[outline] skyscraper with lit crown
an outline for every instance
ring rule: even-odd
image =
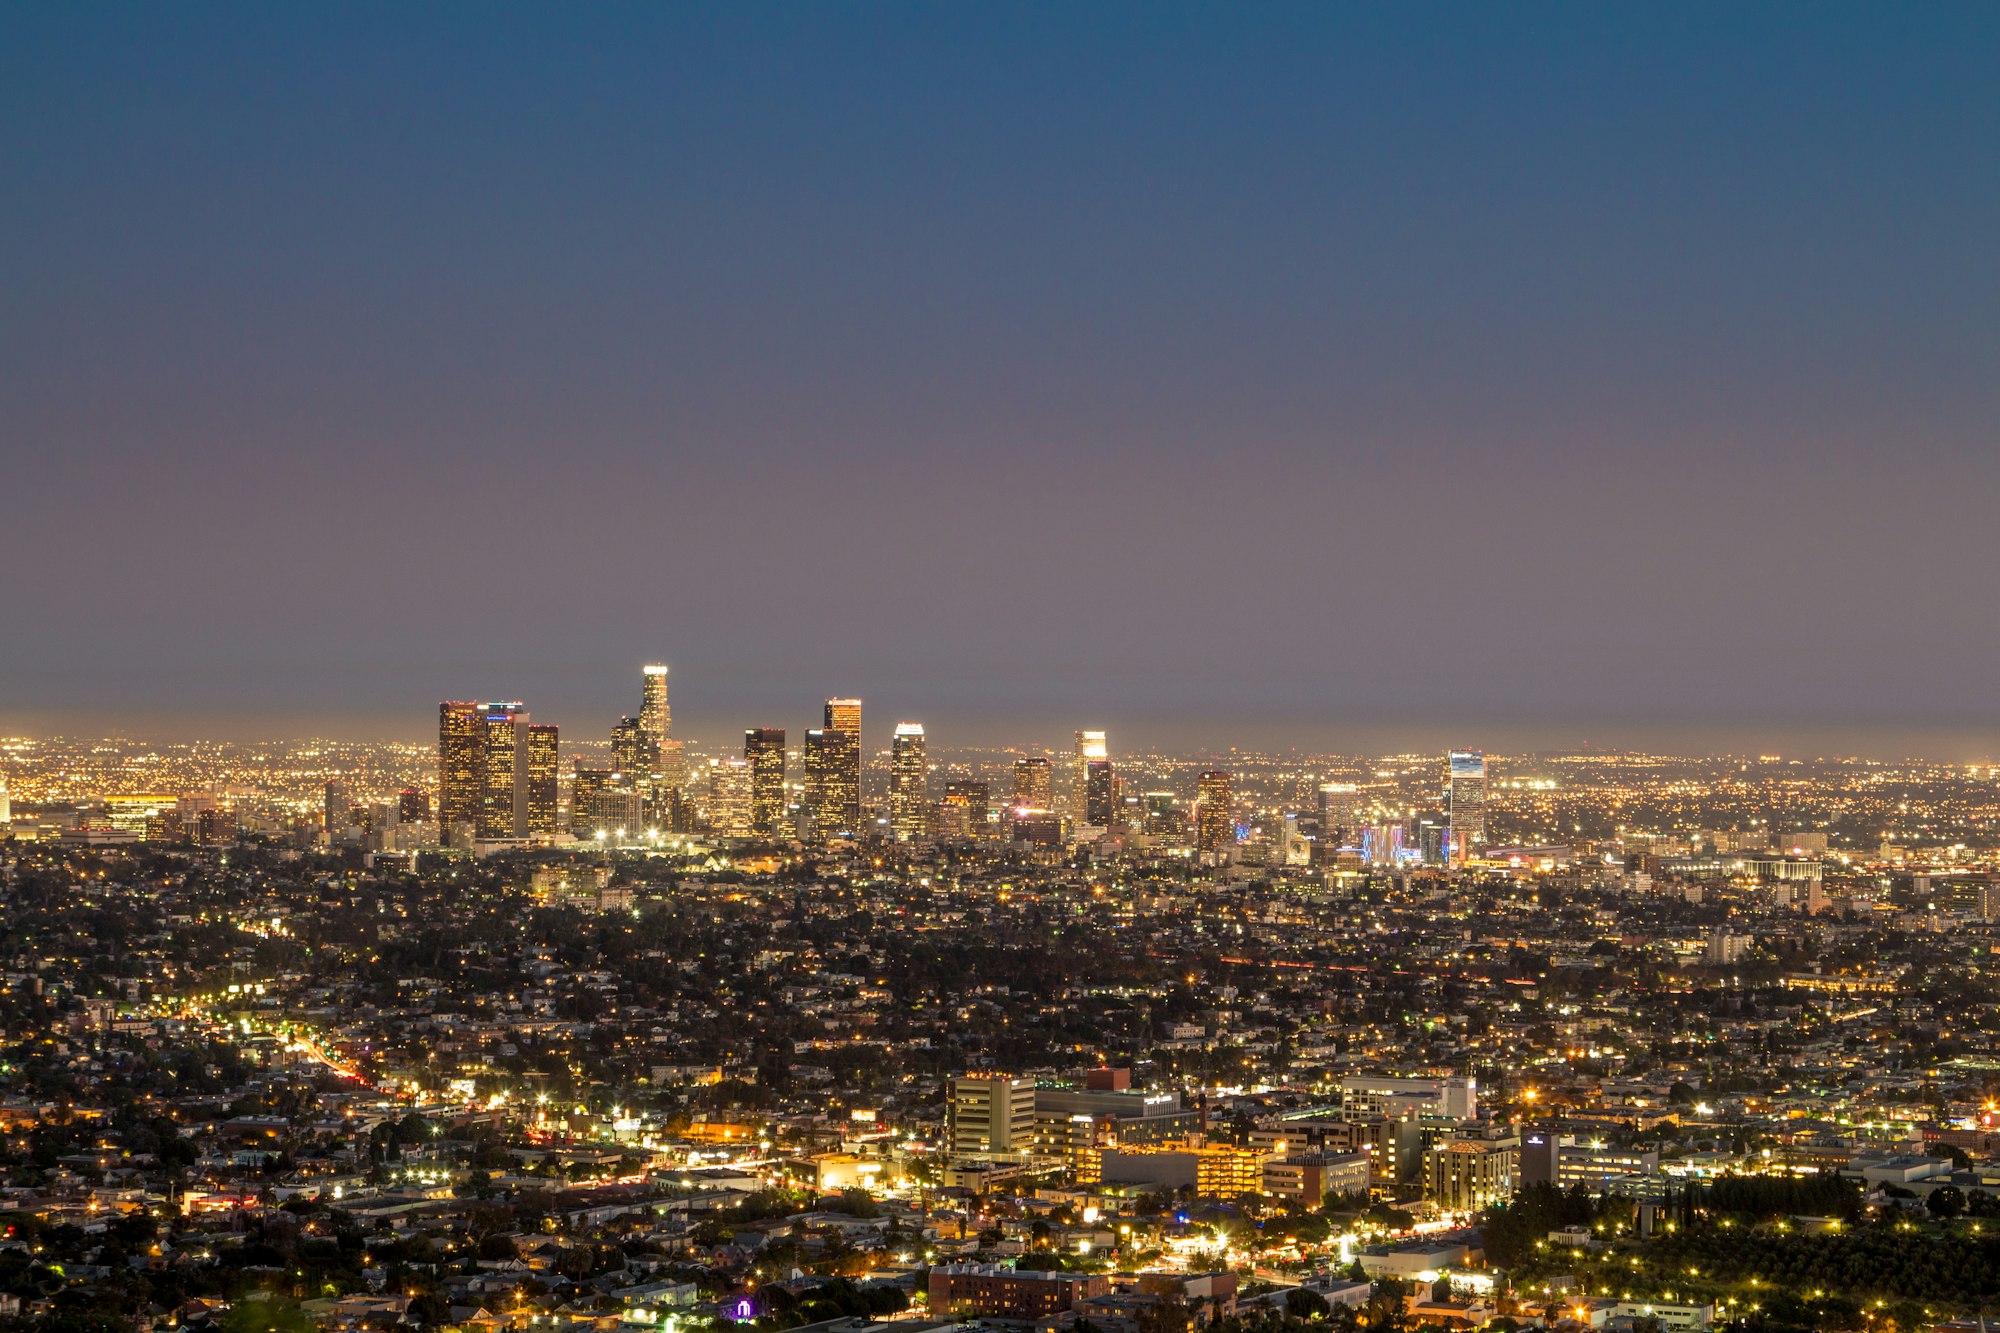
[[[860,775],[861,771],[861,699],[828,699],[824,705],[824,726],[807,731],[803,747],[805,809],[819,837],[853,836],[861,832]]]
[[[1487,842],[1487,778],[1483,752],[1476,750],[1454,750],[1449,752],[1447,764],[1447,815],[1451,862],[1459,864],[1478,856]]]
[[[925,732],[922,724],[905,722],[897,724],[892,741],[890,772],[890,823],[892,836],[896,842],[912,842],[926,836],[929,810],[928,799],[928,769]]]
[[[1073,823],[1086,824],[1094,822],[1090,819],[1088,785],[1090,764],[1098,762],[1108,762],[1108,744],[1106,731],[1078,729],[1074,734],[1074,748],[1068,776],[1069,790],[1067,814]]]
[[[686,760],[682,743],[672,737],[672,721],[668,690],[669,673],[666,664],[644,665],[642,703],[638,721],[651,742],[652,768],[649,773],[635,775],[642,780],[648,776],[658,779],[656,784],[680,793],[687,784]],[[658,802],[666,793],[654,792],[654,799]]]

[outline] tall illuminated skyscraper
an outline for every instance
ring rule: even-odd
[[[1487,841],[1487,782],[1483,752],[1475,750],[1454,750],[1449,752],[1446,796],[1451,862],[1460,864],[1480,854]]]
[[[816,835],[822,837],[834,836],[840,833],[840,786],[838,775],[843,766],[844,735],[824,728],[809,728],[802,739],[803,805]]]
[[[816,825],[823,834],[855,834],[861,831],[862,700],[850,698],[836,698],[825,701],[823,729],[826,748],[824,782],[820,806],[810,808]]]
[[[1085,824],[1094,822],[1089,818],[1088,803],[1088,772],[1090,763],[1108,760],[1108,745],[1106,732],[1099,730],[1080,730],[1074,732],[1074,749],[1067,779],[1069,783],[1068,816],[1074,823]]]
[[[442,843],[451,847],[476,830],[483,796],[482,726],[480,705],[467,701],[449,701],[439,704],[439,752],[438,819]]]
[[[928,769],[925,732],[922,724],[905,722],[897,724],[892,741],[890,772],[890,821],[892,837],[898,842],[913,842],[925,836],[929,811],[928,796]]]
[[[1083,805],[1084,823],[1089,826],[1109,828],[1121,820],[1118,785],[1112,762],[1107,759],[1094,759],[1086,762],[1084,769],[1084,800]]]
[[[785,786],[786,731],[782,728],[753,728],[745,731],[744,759],[750,766],[751,793],[750,800],[751,826],[756,833],[770,833],[782,826],[786,807]]]
[[[658,754],[656,739],[640,718],[628,716],[620,719],[613,729],[611,739],[614,769],[629,782],[643,784],[649,781],[656,769]]]
[[[1200,850],[1218,852],[1235,845],[1232,774],[1218,770],[1203,772],[1198,781],[1196,820],[1196,843]]]
[[[656,744],[663,746],[671,736],[671,713],[668,696],[668,667],[663,664],[649,664],[642,668],[643,695],[639,721]]]
[[[1052,809],[1052,766],[1046,758],[1032,757],[1016,761],[1013,768],[1013,806],[1046,811]]]
[[[752,807],[753,767],[748,760],[734,758],[709,760],[707,803],[707,816],[711,829],[719,835],[742,837],[753,833]]]
[[[639,723],[652,743],[650,776],[658,778],[657,785],[679,793],[687,783],[686,760],[682,743],[672,737],[668,687],[668,667],[664,664],[648,664],[643,669],[643,692]],[[666,794],[656,791],[655,800]]]
[[[1332,847],[1344,846],[1357,824],[1355,807],[1359,792],[1353,785],[1339,783],[1323,783],[1318,788],[1320,837],[1321,844]]]
[[[522,801],[522,815],[517,836],[535,837],[553,835],[559,831],[558,775],[559,753],[559,728],[553,724],[532,724],[526,727]]]
[[[477,820],[477,836],[482,839],[507,839],[525,836],[526,810],[526,735],[531,716],[520,702],[483,704],[480,715],[480,804]]]

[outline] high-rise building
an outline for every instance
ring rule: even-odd
[[[1119,800],[1118,785],[1111,760],[1106,759],[1088,760],[1084,767],[1084,823],[1091,826],[1109,828],[1119,820]]]
[[[553,835],[559,831],[558,775],[559,771],[559,728],[554,724],[530,724],[525,730],[522,819],[518,836],[532,837]]]
[[[1047,811],[1052,809],[1052,766],[1046,758],[1034,757],[1017,760],[1013,768],[1013,806]]]
[[[913,842],[925,836],[928,813],[928,769],[925,732],[922,724],[905,722],[897,724],[892,741],[890,772],[890,824],[892,836],[896,842]]]
[[[750,812],[752,829],[758,833],[770,833],[782,826],[786,807],[785,780],[786,731],[782,728],[752,728],[745,731],[744,760],[749,764],[751,781]]]
[[[1198,783],[1196,819],[1196,843],[1200,850],[1218,852],[1233,846],[1236,842],[1233,803],[1233,781],[1230,772],[1217,770],[1201,773]]]
[[[849,698],[826,699],[823,720],[823,770],[818,803],[808,800],[809,810],[820,833],[853,835],[861,832],[862,700]]]
[[[1323,845],[1344,846],[1356,827],[1356,801],[1359,793],[1353,785],[1340,783],[1322,783],[1318,788],[1319,840]]]
[[[398,820],[403,823],[429,822],[430,814],[429,801],[421,790],[412,787],[403,789],[398,796]]]
[[[1174,794],[1170,791],[1152,791],[1144,794],[1143,801],[1145,831],[1149,834],[1158,835],[1184,831],[1185,824],[1179,812]]]
[[[992,836],[989,824],[990,788],[986,781],[962,780],[948,781],[940,808],[942,818],[938,836],[951,839],[976,840]]]
[[[323,785],[323,829],[329,839],[336,838],[351,822],[353,810],[352,797],[347,783],[339,779],[331,779]]]
[[[484,733],[480,705],[463,700],[440,703],[438,809],[441,842],[450,847],[477,827],[483,794],[482,738]]]
[[[719,835],[742,837],[753,833],[753,765],[746,759],[726,758],[709,761],[708,773],[707,818],[711,829]]]
[[[1088,813],[1088,766],[1093,762],[1108,761],[1108,745],[1106,732],[1099,730],[1079,730],[1074,733],[1074,748],[1068,778],[1069,786],[1069,802],[1066,813],[1073,823],[1084,824],[1092,823]]]
[[[594,767],[585,768],[580,762],[574,770],[571,788],[571,809],[570,830],[576,838],[587,838],[597,830],[597,796],[611,784],[614,770]]]
[[[477,821],[477,836],[482,839],[509,839],[525,836],[526,810],[526,732],[531,718],[524,705],[518,702],[483,704],[480,716],[481,799]]]
[[[658,756],[657,741],[639,717],[622,716],[612,730],[611,743],[614,769],[636,784],[648,782],[656,770]]]
[[[1035,1079],[997,1074],[963,1074],[951,1078],[948,1108],[950,1150],[954,1158],[1025,1153],[1033,1146],[1035,1122]]]
[[[1475,750],[1452,750],[1448,756],[1447,795],[1447,815],[1449,827],[1450,857],[1453,863],[1462,863],[1480,854],[1487,842],[1487,781],[1483,752]]]
[[[643,668],[643,693],[639,724],[651,743],[649,754],[653,767],[648,771],[655,780],[652,798],[659,805],[671,804],[670,794],[682,791],[687,783],[686,761],[683,743],[673,738],[671,732],[671,711],[668,700],[668,667],[663,664],[649,664]]]
[[[650,664],[643,667],[643,682],[642,705],[639,721],[656,746],[663,747],[671,737],[671,713],[668,698],[668,667],[663,664]]]
[[[846,739],[843,734],[822,728],[810,728],[805,733],[802,744],[803,807],[815,836],[825,837],[840,834],[840,775]]]

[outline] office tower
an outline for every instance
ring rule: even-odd
[[[482,839],[509,839],[525,836],[526,817],[527,737],[530,716],[522,702],[483,704],[480,713],[480,781],[481,799],[477,820],[477,836]]]
[[[1480,854],[1484,847],[1487,835],[1486,820],[1487,786],[1483,752],[1475,750],[1453,750],[1448,755],[1447,809],[1451,861],[1458,865]]]
[[[1199,850],[1219,852],[1235,845],[1232,775],[1225,771],[1209,771],[1201,774],[1198,783],[1196,819],[1196,840]]]
[[[670,793],[678,793],[686,786],[687,778],[684,743],[673,738],[671,732],[671,711],[668,700],[668,667],[662,663],[644,666],[642,708],[637,721],[652,745],[648,752],[652,766],[648,773],[654,778],[652,798],[658,806],[671,806]]]
[[[1025,1153],[1033,1146],[1036,1092],[1034,1079],[997,1074],[962,1074],[951,1078],[948,1108],[950,1148],[954,1157]]]
[[[1448,861],[1448,846],[1449,838],[1445,816],[1439,811],[1426,811],[1418,814],[1414,821],[1411,832],[1415,839],[1420,860],[1427,865],[1445,865]]]
[[[525,730],[522,820],[518,836],[549,836],[559,832],[558,774],[559,770],[559,728],[554,724],[530,724]]]
[[[428,822],[430,815],[429,801],[421,790],[414,788],[405,788],[398,795],[398,810],[399,822],[404,823]]]
[[[325,783],[323,789],[323,828],[329,839],[335,838],[352,820],[352,801],[348,786],[344,781],[333,779]]]
[[[786,806],[785,785],[785,763],[786,735],[784,728],[753,728],[745,731],[744,760],[750,767],[750,823],[756,833],[769,833],[781,827]]]
[[[1074,823],[1085,824],[1093,822],[1088,816],[1087,803],[1088,764],[1108,760],[1108,747],[1106,733],[1101,730],[1077,730],[1074,734],[1074,749],[1068,776],[1069,794],[1068,816]]]
[[[647,783],[655,772],[658,752],[655,739],[638,717],[625,716],[612,728],[611,743],[614,769],[633,783]]]
[[[812,727],[806,731],[802,741],[803,809],[815,836],[836,836],[839,832],[839,773],[845,737],[840,733]]]
[[[1146,792],[1143,797],[1144,825],[1146,833],[1157,835],[1178,832],[1184,827],[1174,794],[1169,791]]]
[[[1084,800],[1083,805],[1084,823],[1091,826],[1109,828],[1118,820],[1118,788],[1111,761],[1107,759],[1095,759],[1086,762],[1084,769]]]
[[[668,667],[663,664],[650,664],[643,667],[643,686],[642,705],[639,722],[654,744],[662,749],[671,736],[671,714],[668,698]]]
[[[1343,846],[1356,828],[1355,807],[1358,791],[1353,785],[1325,782],[1318,787],[1319,840],[1324,846]]]
[[[839,833],[851,835],[860,832],[862,827],[860,791],[862,760],[861,737],[862,700],[836,697],[825,702],[823,724],[826,766],[821,804],[812,810],[814,820],[821,834]]]
[[[594,817],[597,795],[608,787],[613,777],[613,770],[593,767],[587,768],[578,763],[574,771],[571,789],[571,808],[570,829],[573,835],[580,838],[590,837],[598,827]]]
[[[928,812],[928,770],[925,733],[922,724],[904,722],[896,726],[892,742],[890,773],[890,821],[892,838],[898,842],[913,842],[925,836]]]
[[[11,823],[11,802],[7,779],[4,772],[0,772],[0,826],[5,826]]]
[[[1013,770],[1013,806],[1046,811],[1052,809],[1052,767],[1048,759],[1037,757],[1017,760]]]
[[[446,846],[457,845],[464,832],[477,827],[483,792],[481,745],[483,726],[479,704],[462,701],[440,703],[438,813],[441,841]]]
[[[748,837],[753,831],[753,767],[749,760],[729,758],[710,761],[708,773],[707,818],[711,829],[720,836]]]
[[[943,839],[964,841],[981,839],[988,836],[990,789],[986,782],[974,780],[953,780],[946,784],[944,795],[939,805],[939,821],[938,836]]]

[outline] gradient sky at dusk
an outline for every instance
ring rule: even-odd
[[[0,723],[85,730],[424,735],[439,697],[520,698],[579,737],[636,708],[639,662],[671,661],[682,730],[713,739],[753,722],[804,728],[826,693],[864,695],[872,727],[919,716],[943,744],[1110,724],[1130,746],[1293,736],[1310,743],[1634,740],[1663,733],[1909,737],[1952,754],[1996,751],[2000,629],[2000,10],[1991,5],[1065,5],[12,5],[0,27],[0,556]]]

